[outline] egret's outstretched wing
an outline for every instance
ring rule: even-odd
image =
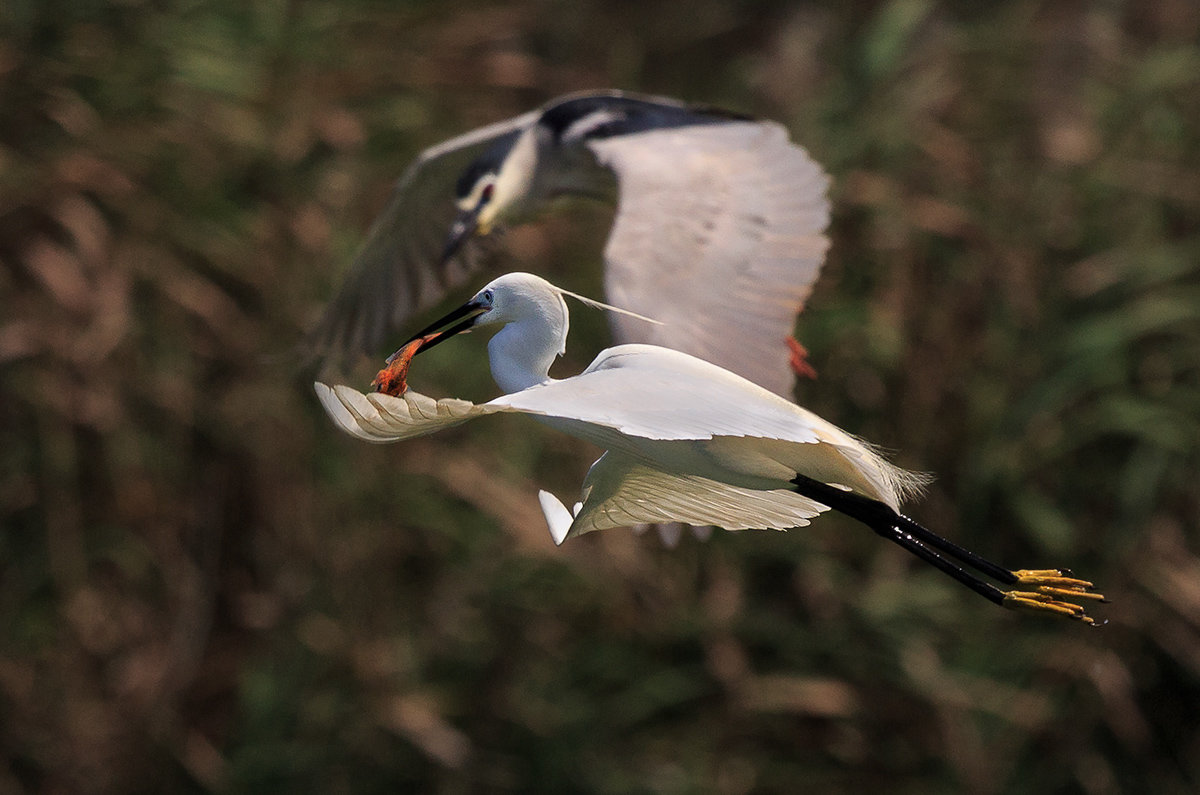
[[[721,436],[746,436],[805,443],[825,441],[832,424],[737,375],[689,355],[656,346],[630,344],[607,349],[580,375],[501,396],[488,403],[530,413],[612,428],[627,435],[660,440],[701,440]]]
[[[829,221],[828,177],[803,149],[790,142],[784,128],[768,121],[744,121],[673,128],[587,141],[598,161],[614,170],[619,186],[619,206],[605,251],[605,289],[608,302],[656,318],[665,324],[651,328],[619,316],[612,318],[618,340],[655,343],[687,352],[740,374],[780,395],[790,395],[793,380],[785,342],[820,270],[829,241],[823,233]]]
[[[739,488],[704,478],[662,471],[617,451],[609,450],[592,465],[584,482],[582,503],[570,511],[551,495],[543,491],[538,495],[555,543],[592,531],[651,522],[681,522],[696,525],[714,525],[729,530],[753,529],[784,529],[806,525],[827,508],[792,491],[784,490],[763,491]]]
[[[895,507],[908,495],[920,490],[927,478],[893,466],[868,445],[815,414],[728,371],[684,353],[654,346],[631,344],[607,349],[580,376],[548,383],[497,398],[487,404],[551,418],[549,424],[608,449],[615,443],[612,434],[656,441],[699,441],[703,457],[734,469],[786,481],[796,473],[849,488]]]
[[[925,481],[890,464],[867,445],[814,414],[734,374],[683,353],[659,347],[633,344],[605,350],[581,375],[507,394],[481,405],[454,399],[435,400],[410,391],[400,398],[317,384],[316,390],[329,415],[346,431],[367,441],[386,442],[427,434],[485,414],[516,411],[541,417],[547,424],[605,448],[639,448],[638,439],[659,442],[698,442],[659,451],[693,473],[704,474],[709,465],[783,484],[799,473],[818,480],[847,487],[894,507]],[[717,523],[676,518],[647,518],[639,521],[682,521],[694,524]]]
[[[451,398],[435,399],[408,390],[401,398],[377,393],[364,393],[343,385],[329,386],[318,382],[313,385],[317,395],[326,412],[338,427],[357,438],[374,443],[387,443],[424,435],[461,424],[476,417],[508,409]]]
[[[351,352],[373,353],[387,335],[418,311],[433,304],[477,268],[484,252],[481,239],[470,240],[443,268],[438,265],[455,212],[455,182],[470,162],[489,148],[518,133],[537,120],[538,110],[466,133],[423,151],[398,181],[383,212],[375,220],[344,281],[308,339],[311,347],[321,355]]]

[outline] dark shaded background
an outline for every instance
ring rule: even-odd
[[[5,0],[0,16],[0,792],[761,791],[1184,793],[1200,789],[1200,444],[1200,13],[1191,1],[967,3],[901,0],[820,5],[777,2],[369,3],[326,0],[55,2]],[[420,148],[570,90],[611,86],[671,94],[782,120],[834,175],[833,247],[822,279],[798,328],[821,378],[800,388],[802,403],[939,478],[912,513],[934,528],[1012,566],[1070,565],[1109,594],[1103,630],[1001,611],[840,517],[798,532],[724,534],[671,551],[618,529],[553,548],[534,499],[537,486],[572,496],[595,452],[518,418],[499,418],[407,444],[373,448],[341,435],[326,421],[289,349],[320,310],[394,179]],[[596,296],[606,213],[587,207],[508,236],[505,261]],[[413,376],[422,391],[481,399],[494,393],[479,337],[442,347]],[[581,367],[607,342],[601,316],[578,308],[565,373]]]

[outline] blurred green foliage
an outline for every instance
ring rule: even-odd
[[[6,2],[0,20],[0,790],[37,792],[788,791],[1183,793],[1200,789],[1200,236],[1200,13],[1187,1],[955,4],[923,0],[861,1],[838,5],[756,2],[397,4],[322,0]],[[1111,596],[1100,631],[1001,612],[836,516],[801,532],[724,534],[670,551],[618,530],[553,548],[535,503],[536,486],[572,495],[595,452],[514,419],[495,419],[406,445],[372,448],[339,435],[324,418],[289,351],[325,301],[393,180],[419,148],[574,89],[609,86],[664,93],[781,119],[836,177],[830,262],[797,330],[821,376],[799,388],[802,403],[939,478],[914,516],[1009,566],[1070,565]],[[605,214],[585,208],[510,235],[504,260],[595,295]],[[447,346],[415,376],[424,391],[481,398],[493,391],[478,339]],[[582,366],[605,344],[603,319],[578,309],[564,373]]]

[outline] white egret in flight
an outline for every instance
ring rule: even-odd
[[[683,350],[738,373],[779,394],[790,395],[795,371],[806,372],[801,350],[791,339],[795,320],[819,272],[829,242],[823,234],[829,219],[826,174],[779,124],[665,98],[606,91],[570,95],[553,100],[537,110],[466,133],[422,152],[399,180],[385,209],[374,223],[343,284],[310,337],[318,352],[356,351],[374,354],[389,334],[458,285],[480,264],[480,240],[500,227],[528,221],[563,197],[587,197],[616,203],[616,212],[604,252],[606,296],[610,302],[665,322],[654,329],[614,315],[613,332],[618,342],[645,342]]]
[[[581,374],[557,381],[547,375],[553,360],[564,351],[569,319],[563,291],[537,276],[513,272],[491,282],[462,307],[416,335],[377,380],[385,389],[401,392],[409,358],[470,327],[501,326],[488,343],[491,372],[505,394],[482,405],[454,399],[435,400],[410,391],[398,396],[316,384],[316,391],[329,416],[346,432],[370,442],[389,442],[426,434],[485,414],[518,412],[605,449],[586,476],[580,501],[570,510],[554,496],[540,491],[540,503],[555,542],[600,529],[651,522],[676,522],[736,529],[799,527],[829,509],[848,515],[997,604],[1055,614],[1095,624],[1076,601],[1104,599],[1064,569],[1009,571],[934,533],[899,512],[902,499],[919,489],[923,478],[889,464],[875,450],[820,417],[723,368],[678,351],[639,343],[606,348]]]

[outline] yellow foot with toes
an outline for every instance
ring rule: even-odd
[[[1075,599],[1085,599],[1102,602],[1107,601],[1103,595],[1093,591],[1094,585],[1088,581],[1074,578],[1069,570],[1061,569],[1052,569],[1048,570],[1020,570],[1013,572],[1017,578],[1015,585],[1030,588],[1040,594]]]
[[[1016,590],[1005,592],[1004,605],[1009,608],[1057,615],[1095,625],[1096,621],[1087,616],[1084,607],[1062,599],[1083,599],[1097,601],[1107,601],[1102,594],[1092,591],[1093,583],[1072,577],[1070,570],[1020,570],[1013,573],[1017,576],[1016,585],[1033,589],[1028,591]]]

